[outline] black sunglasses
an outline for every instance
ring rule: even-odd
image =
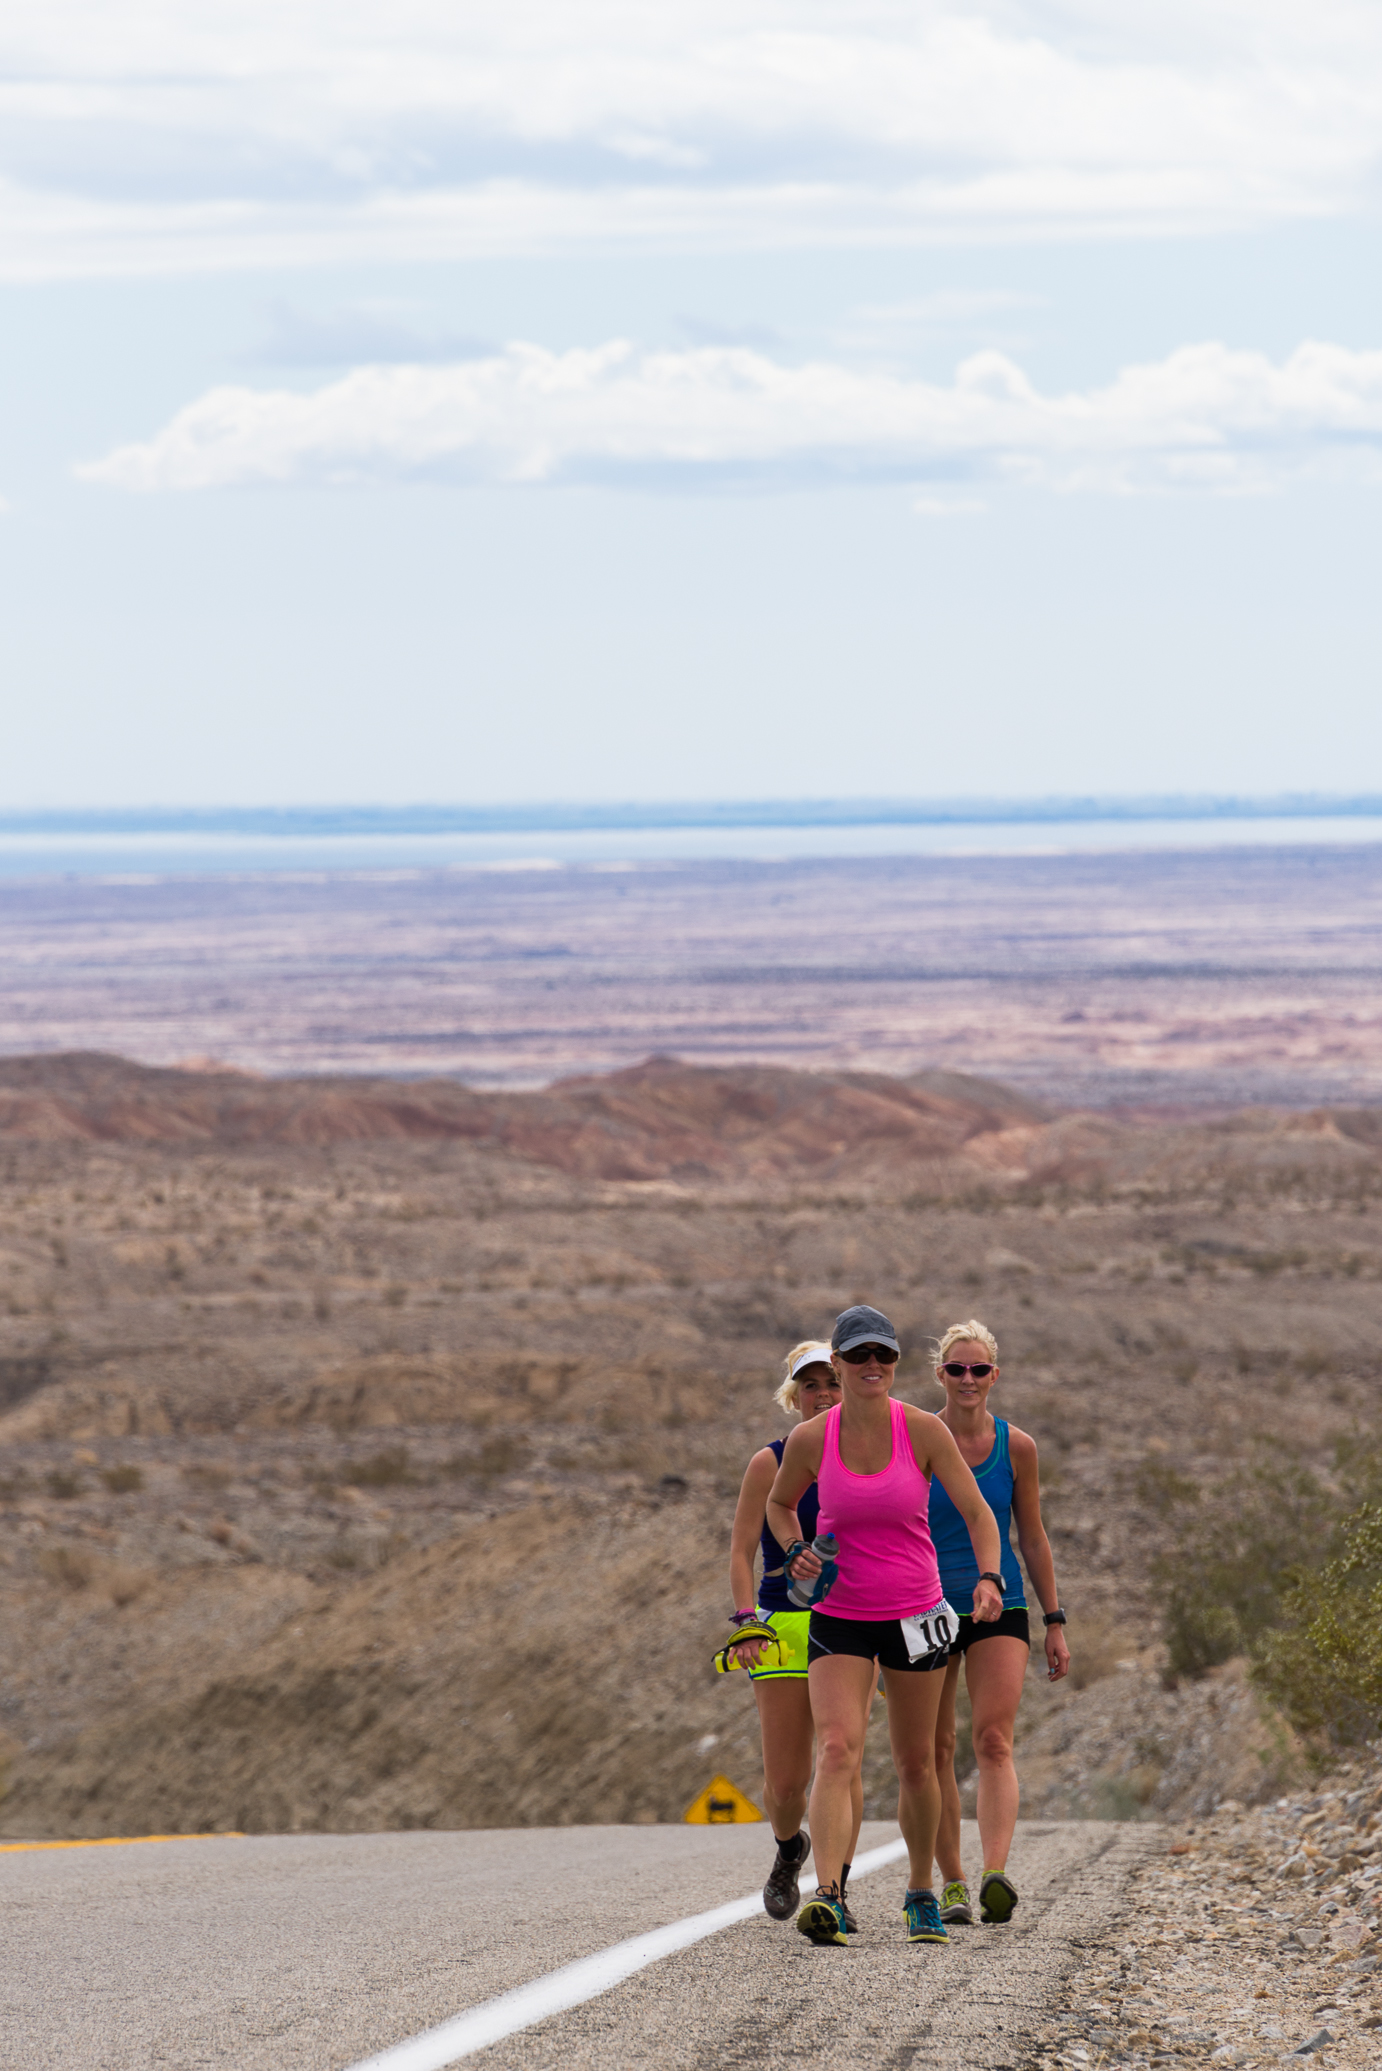
[[[995,1371],[993,1364],[983,1362],[971,1364],[955,1362],[945,1362],[941,1369],[947,1377],[957,1380],[964,1377],[968,1373],[979,1379],[986,1378]]]
[[[862,1365],[872,1358],[885,1365],[895,1364],[899,1357],[899,1352],[893,1348],[875,1344],[855,1345],[839,1355],[850,1365]]]

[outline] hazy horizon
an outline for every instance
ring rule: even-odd
[[[211,829],[248,833],[300,827],[304,831],[454,830],[592,828],[884,825],[1120,820],[1281,819],[1382,816],[1382,793],[1288,793],[1269,796],[1191,793],[1074,796],[1029,794],[966,799],[847,796],[564,798],[517,799],[484,804],[423,798],[411,801],[378,801],[361,798],[314,802],[200,804],[194,801],[117,806],[71,804],[0,809],[0,831]]]
[[[1293,799],[1266,801],[1234,799],[957,801],[765,801],[616,804],[553,802],[505,807],[384,806],[102,809],[0,814],[0,882],[32,878],[115,880],[125,877],[184,879],[231,874],[271,882],[297,873],[450,872],[509,870],[660,870],[696,862],[748,869],[773,863],[1156,853],[1250,850],[1308,854],[1338,847],[1382,846],[1382,799]]]

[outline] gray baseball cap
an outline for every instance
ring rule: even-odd
[[[871,1306],[860,1304],[846,1309],[836,1320],[831,1341],[831,1350],[843,1354],[861,1344],[878,1343],[900,1353],[900,1345],[890,1320],[881,1312]]]

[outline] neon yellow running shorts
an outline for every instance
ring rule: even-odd
[[[772,1654],[767,1655],[758,1667],[748,1670],[752,1680],[805,1680],[807,1676],[807,1652],[810,1618],[809,1610],[764,1612],[760,1610],[759,1615],[782,1640],[785,1657],[780,1664]]]

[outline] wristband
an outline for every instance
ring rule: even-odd
[[[1064,1609],[1058,1607],[1055,1611],[1043,1614],[1044,1624],[1048,1629],[1054,1625],[1064,1626],[1067,1622],[1067,1615]]]
[[[1001,1592],[1004,1588],[1004,1579],[1001,1573],[984,1572],[979,1575],[978,1580],[991,1582],[997,1586]]]
[[[737,1627],[744,1624],[757,1621],[757,1611],[752,1607],[735,1610],[731,1615],[731,1623]]]

